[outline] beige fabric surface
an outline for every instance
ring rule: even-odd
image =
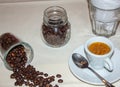
[[[41,71],[46,72],[49,74],[54,75],[58,73],[61,73],[63,77],[62,77],[64,81],[60,86],[61,87],[105,87],[103,86],[97,86],[88,84],[83,82],[79,80],[71,73],[69,69],[68,62],[69,58],[74,50],[78,47],[84,44],[86,40],[87,40],[93,36],[96,36],[92,33],[91,28],[91,26],[89,18],[88,9],[86,0],[64,0],[54,1],[50,0],[48,1],[43,1],[33,2],[35,1],[28,3],[29,2],[11,3],[1,3],[0,6],[0,34],[2,34],[6,32],[11,32],[22,40],[30,44],[32,47],[34,51],[34,57],[32,62],[31,63],[37,70]],[[43,21],[43,12],[48,6],[58,5],[64,7],[66,10],[68,15],[68,19],[71,24],[71,38],[69,42],[64,46],[60,48],[53,48],[49,47],[42,41],[40,33],[41,31],[41,25]],[[14,84],[15,80],[11,79],[10,80],[10,75],[12,72],[6,69],[1,59],[0,62],[0,87],[15,87]],[[114,43],[117,48],[120,49],[120,26],[117,31],[116,35],[110,38]],[[120,81],[117,82],[113,84],[117,87],[120,87]]]

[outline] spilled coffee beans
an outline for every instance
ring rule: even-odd
[[[61,83],[63,83],[63,80],[61,79],[62,75],[60,74],[49,76],[48,73],[46,73],[39,71],[36,70],[35,67],[29,64],[30,65],[26,65],[27,61],[28,60],[27,55],[25,51],[25,47],[23,45],[19,45],[10,50],[6,58],[6,61],[10,67],[11,67],[13,72],[10,76],[11,79],[15,79],[15,81],[14,85],[17,86],[22,86],[37,87],[59,87],[58,85],[54,83],[57,78],[59,80],[56,82]],[[9,49],[10,46],[11,48],[11,46],[19,41],[18,39],[9,33],[6,33],[2,36],[1,36],[0,40],[0,44],[1,48],[5,50]]]
[[[15,47],[8,53],[8,54],[6,58],[7,63],[8,63],[11,68],[17,68],[24,67],[27,61],[26,52],[23,50],[25,50],[24,46],[20,45],[19,45]]]
[[[6,50],[7,50],[13,45],[19,42],[19,41],[15,36],[10,33],[6,33],[0,36],[0,43],[1,49]]]

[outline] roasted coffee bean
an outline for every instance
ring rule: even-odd
[[[44,76],[47,77],[48,75],[49,74],[45,73]]]
[[[53,86],[56,87],[60,87],[57,85]]]
[[[61,74],[57,74],[56,76],[57,78],[61,78],[63,76]]]
[[[45,73],[41,72],[38,74],[42,75]]]
[[[63,83],[63,80],[61,79],[58,80],[59,83]]]
[[[14,73],[9,76],[13,79],[16,77],[15,73]]]
[[[15,86],[18,86],[20,84],[17,82],[15,82]]]
[[[29,84],[29,82],[28,81],[24,81],[24,83],[27,87]]]
[[[46,84],[46,86],[44,87],[54,87],[50,84]]]

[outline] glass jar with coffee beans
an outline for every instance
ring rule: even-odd
[[[43,40],[48,46],[55,47],[60,47],[66,44],[69,40],[71,35],[71,31],[70,24],[68,21],[67,13],[66,12],[64,8],[57,6],[50,6],[52,7],[48,7],[44,12],[43,21],[42,30],[42,34]]]
[[[0,50],[2,59],[7,69],[11,70],[16,67],[19,67],[24,66],[28,64],[32,61],[33,57],[33,51],[31,46],[27,43],[22,41],[12,34],[10,33],[5,33],[1,35],[0,38]]]

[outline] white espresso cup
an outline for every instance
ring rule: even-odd
[[[93,37],[87,41],[86,42],[84,46],[85,53],[91,66],[95,69],[103,69],[104,68],[108,70],[109,71],[113,71],[113,64],[111,60],[111,58],[114,52],[114,48],[113,44],[108,38],[100,36],[96,36],[98,37]],[[94,43],[103,43],[109,47],[110,49],[108,50],[110,51],[104,54],[97,54],[93,52],[90,51],[89,46]],[[99,48],[98,49],[96,44],[94,50],[99,51]],[[100,48],[101,49],[103,50],[105,47],[101,47],[103,48]],[[94,48],[94,45],[93,46]]]

